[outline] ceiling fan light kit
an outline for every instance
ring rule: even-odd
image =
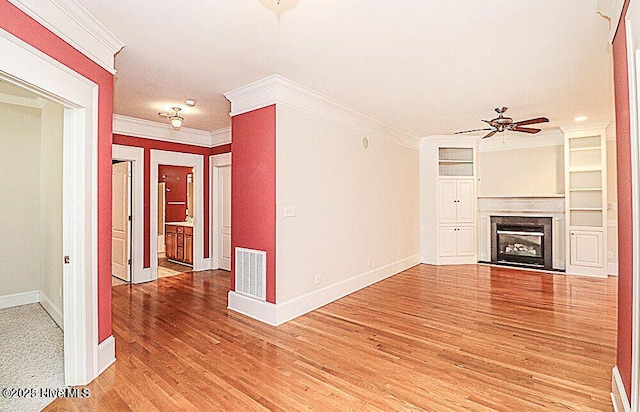
[[[167,117],[169,118],[172,127],[176,130],[177,130],[181,127],[184,120],[185,119],[178,114],[181,110],[182,109],[178,107],[174,107],[171,109],[175,112]]]
[[[523,127],[529,125],[549,122],[549,119],[545,117],[540,117],[516,122],[510,117],[504,115],[508,108],[506,107],[499,107],[494,110],[498,113],[498,117],[491,120],[481,120],[491,126],[490,128],[473,129],[464,131],[456,132],[453,134],[459,134],[480,131],[488,131],[490,132],[481,138],[483,139],[491,137],[497,133],[508,131],[519,132],[531,134],[539,133],[542,130],[537,128]]]

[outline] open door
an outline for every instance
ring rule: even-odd
[[[218,180],[218,218],[219,236],[218,243],[219,265],[220,269],[227,270],[231,270],[231,166],[219,167]]]
[[[120,279],[129,282],[131,281],[130,225],[131,221],[130,192],[131,162],[127,161],[112,164],[112,275]]]

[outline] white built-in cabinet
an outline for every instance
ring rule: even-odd
[[[475,139],[446,137],[430,137],[422,140],[420,150],[421,212],[421,259],[423,263],[436,264],[465,264],[477,262],[476,253],[476,146]]]
[[[568,257],[566,268],[567,273],[601,276],[607,276],[606,258],[607,210],[606,141],[605,126],[599,126],[594,128],[584,129],[563,129],[565,137],[564,147],[565,157],[565,184]]]

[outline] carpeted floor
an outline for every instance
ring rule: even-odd
[[[0,309],[0,389],[11,388],[64,388],[64,381],[63,333],[39,303]],[[0,392],[0,412],[15,411],[26,412],[33,411],[39,411],[55,399],[53,398],[4,398]]]

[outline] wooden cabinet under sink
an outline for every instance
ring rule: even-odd
[[[167,259],[185,264],[192,265],[193,263],[193,227],[177,225],[167,224],[165,226],[165,252]]]

